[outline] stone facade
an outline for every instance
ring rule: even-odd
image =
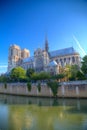
[[[31,91],[28,90],[27,83],[8,83],[6,88],[5,85],[2,83],[0,83],[0,95],[1,93],[4,94],[19,95],[29,96],[44,97],[53,97],[53,93],[49,87],[48,87],[46,83],[41,83],[41,91],[39,92],[37,87],[37,83],[33,83],[32,86]],[[87,81],[74,81],[70,82],[62,82],[60,87],[58,89],[57,97],[77,98],[87,98]]]
[[[37,48],[34,52],[34,56],[30,57],[30,53],[29,50],[25,49],[21,50],[19,46],[15,45],[11,45],[9,49],[8,64],[8,72],[13,68],[19,66],[23,67],[26,71],[28,68],[32,68],[35,69],[36,72],[39,72],[44,71],[49,72],[53,74],[55,74],[59,73],[59,70],[60,66],[63,67],[67,65],[68,64],[72,65],[75,64],[79,65],[80,66],[81,59],[79,53],[72,47],[67,48],[59,50],[53,51],[49,51],[48,42],[46,38],[45,45],[45,49]]]
[[[29,50],[25,49],[21,50],[21,48],[17,45],[13,44],[15,45],[11,45],[9,48],[8,61],[8,71],[9,73],[11,69],[21,65],[22,64],[22,60],[25,58],[29,57],[30,55],[30,54]]]

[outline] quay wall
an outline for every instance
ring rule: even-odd
[[[6,88],[4,83],[0,83],[0,93],[3,94],[18,95],[30,96],[43,97],[53,97],[53,94],[51,90],[46,84],[47,83],[42,83],[41,86],[41,90],[42,91],[38,92],[37,84],[33,83],[32,86],[31,91],[28,91],[27,83],[7,83],[7,84]],[[60,87],[58,89],[57,97],[61,97],[72,98],[87,98],[87,81],[74,81],[72,82],[62,82]]]

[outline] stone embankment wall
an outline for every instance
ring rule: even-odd
[[[45,83],[43,84],[41,84],[41,92],[38,92],[37,86],[36,84],[32,84],[32,88],[30,92],[29,90],[28,92],[27,83],[8,83],[6,88],[5,85],[6,84],[0,83],[0,93],[5,94],[17,95],[32,96],[47,97],[53,97],[53,94],[51,90]],[[58,90],[58,97],[62,97],[77,98],[87,98],[87,81],[76,81],[72,82],[65,82],[61,83],[61,85]]]

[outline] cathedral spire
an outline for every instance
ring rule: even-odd
[[[45,40],[45,50],[48,52],[49,51],[48,40],[46,35]]]

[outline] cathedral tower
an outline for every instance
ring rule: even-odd
[[[24,49],[20,50],[22,49],[17,45],[13,44],[15,45],[11,45],[9,48],[8,61],[8,71],[9,73],[12,69],[13,68],[14,68],[21,65],[23,61],[23,59],[30,57],[30,51],[28,49]]]
[[[9,48],[8,61],[8,71],[9,71],[13,68],[17,66],[18,62],[21,58],[21,50],[19,46],[15,45],[11,45]]]
[[[26,49],[21,50],[21,57],[22,59],[30,57],[30,51],[29,50],[25,48]]]

